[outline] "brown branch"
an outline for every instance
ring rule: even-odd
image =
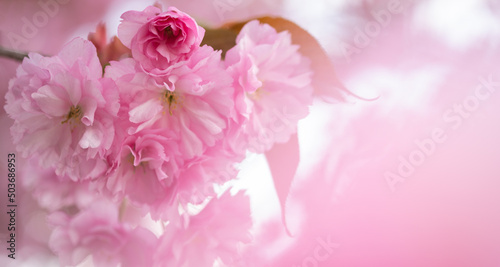
[[[26,57],[28,57],[28,54],[26,53],[15,51],[4,48],[0,46],[0,57],[2,57],[12,59],[21,62]]]

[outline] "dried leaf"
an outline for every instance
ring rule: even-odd
[[[219,28],[221,29],[206,29],[204,38],[202,42],[202,46],[203,45],[207,44],[211,46],[216,50],[222,50],[222,57],[224,58],[226,52],[230,49],[236,45],[236,38],[238,33],[233,30],[229,29]]]

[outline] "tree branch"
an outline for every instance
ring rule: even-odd
[[[28,54],[26,53],[15,51],[4,48],[0,46],[0,57],[2,57],[12,59],[21,62],[26,57],[28,57]]]

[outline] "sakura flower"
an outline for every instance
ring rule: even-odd
[[[204,36],[205,30],[196,24],[195,20],[185,13],[180,11],[174,7],[169,8],[164,12],[159,8],[154,6],[150,6],[142,11],[131,11],[125,12],[122,16],[122,21],[118,29],[118,36],[125,46],[131,49],[133,57],[139,62],[141,67],[147,72],[152,75],[162,75],[167,74],[169,67],[176,62],[185,60],[189,56],[199,47]]]
[[[182,206],[186,207],[189,203],[194,204],[200,204],[210,197],[216,196],[214,189],[214,185],[221,185],[237,177],[238,171],[236,167],[237,163],[243,160],[244,156],[235,153],[229,149],[224,149],[224,140],[220,141],[215,147],[209,149],[201,156],[187,162],[185,168],[182,172],[177,183],[176,190],[179,202]]]
[[[219,51],[214,51],[210,46],[204,46],[194,52],[187,60],[171,69],[171,73],[167,76],[160,78],[151,77],[137,69],[133,60],[129,59],[118,62],[113,62],[106,70],[106,76],[114,79],[121,91],[123,103],[127,103],[129,120],[136,125],[128,130],[130,135],[152,127],[168,129],[175,134],[181,154],[187,159],[202,155],[208,147],[214,147],[224,136],[224,132],[228,124],[234,114],[233,105],[234,92],[231,77],[227,74],[222,65]]]
[[[119,107],[115,83],[109,79],[102,79],[102,69],[96,54],[95,47],[88,41],[78,38],[68,44],[56,57],[44,57],[38,54],[32,53],[23,62],[18,69],[16,77],[11,80],[6,98],[7,102],[5,109],[14,122],[11,132],[18,149],[24,157],[31,156],[38,156],[40,164],[45,167],[55,167],[58,175],[68,175],[74,180],[96,177],[105,171],[107,167],[103,159],[113,140],[114,133],[113,126],[113,120]]]
[[[104,199],[96,202],[73,217],[71,217],[62,212],[57,212],[50,215],[49,221],[55,228],[51,235],[49,242],[49,246],[59,257],[61,265],[65,266],[70,265],[76,265],[82,262],[86,257],[91,256],[95,266],[100,266],[104,267],[113,266],[151,266],[153,248],[156,246],[157,239],[151,231],[138,227],[133,229],[119,222],[119,216],[117,207]]]
[[[237,38],[237,45],[227,52],[225,63],[234,80],[234,85],[239,95],[237,98],[244,98],[245,106],[238,105],[240,112],[248,118],[247,122],[242,126],[244,135],[239,141],[247,144],[249,150],[256,152],[263,152],[269,150],[275,142],[283,143],[289,140],[290,136],[296,132],[297,122],[308,114],[308,107],[312,102],[311,72],[308,59],[301,55],[298,51],[299,47],[291,43],[291,35],[287,32],[277,33],[275,29],[267,24],[261,24],[256,19],[246,24],[242,29]]]
[[[213,266],[214,261],[218,259],[229,265],[238,259],[238,247],[243,244],[251,241],[249,230],[252,224],[250,216],[249,198],[241,192],[234,196],[226,192],[218,199],[214,199],[198,214],[190,218],[186,228],[176,225],[168,225],[164,234],[160,239],[159,244],[154,256],[155,266],[172,266],[195,267]]]
[[[106,180],[106,188],[115,196],[119,198],[127,197],[132,203],[146,211],[150,211],[154,219],[160,218],[163,212],[163,207],[173,201],[176,184],[179,171],[183,163],[182,157],[175,142],[172,137],[173,136],[167,129],[148,129],[129,136],[124,139],[120,145],[121,149],[112,163],[113,170]]]

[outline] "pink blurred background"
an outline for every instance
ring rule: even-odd
[[[299,136],[302,160],[287,203],[286,216],[293,238],[287,236],[281,223],[279,205],[265,157],[251,154],[241,166],[240,178],[233,183],[235,189],[247,189],[251,199],[254,222],[254,244],[245,248],[243,266],[333,266],[360,267],[383,266],[430,267],[500,267],[500,115],[500,3],[495,0],[466,0],[458,1],[436,0],[397,0],[317,1],[313,3],[293,0],[238,0],[184,1],[165,1],[192,15],[205,25],[219,25],[225,22],[265,14],[281,15],[297,23],[316,37],[328,53],[336,68],[339,79],[355,94],[377,100],[367,101],[350,98],[346,103],[328,104],[318,101],[312,107],[310,116],[299,123]],[[53,16],[36,1],[16,1],[0,0],[0,44],[7,47],[52,54],[75,35],[85,36],[103,19],[112,30],[117,27],[121,13],[129,9],[143,9],[150,1],[59,1]],[[45,245],[50,232],[45,225],[45,212],[40,210],[18,182],[20,192],[18,258],[14,262],[5,256],[5,249],[1,249],[0,266],[57,266],[58,262]],[[2,108],[0,112],[1,133],[1,150],[4,155],[13,151],[8,128],[11,124]],[[7,89],[8,80],[15,74],[16,62],[0,59],[0,89],[3,95]],[[33,22],[36,15],[40,17],[35,32],[28,39],[23,32],[26,19]],[[7,218],[1,207],[0,221],[0,242],[5,245]],[[1,179],[0,207],[6,206],[6,179]],[[12,41],[15,35],[23,37],[16,47]],[[7,176],[3,162],[0,166],[3,178]],[[46,12],[47,22],[43,23],[41,11]]]

